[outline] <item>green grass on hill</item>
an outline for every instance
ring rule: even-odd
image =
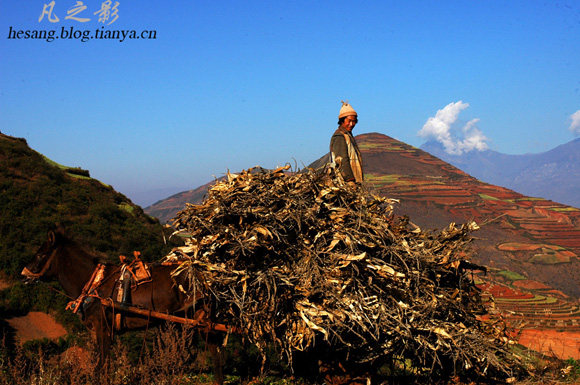
[[[46,239],[48,231],[58,223],[63,224],[71,236],[76,239],[88,249],[102,255],[107,255],[111,262],[118,263],[118,255],[132,255],[132,251],[140,251],[145,260],[160,260],[173,246],[164,244],[163,228],[157,220],[145,214],[142,208],[132,203],[128,198],[102,183],[83,174],[83,170],[62,166],[29,148],[25,140],[0,134],[0,270],[18,280],[21,270],[32,258],[36,250]],[[30,287],[18,286],[8,291],[2,291],[0,298],[0,318],[22,313],[34,308],[45,308],[46,303],[55,302],[48,297],[40,299],[38,290],[31,292]]]
[[[527,279],[526,277],[514,272],[506,270],[502,270],[496,273],[501,276],[502,276],[508,280],[511,281],[523,280]]]

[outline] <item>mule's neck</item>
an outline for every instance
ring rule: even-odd
[[[87,282],[91,277],[97,265],[95,256],[88,253],[73,242],[68,242],[60,247],[64,248],[60,254],[58,279],[67,294],[76,299],[82,292],[82,290]]]

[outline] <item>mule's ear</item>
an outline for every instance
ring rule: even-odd
[[[54,246],[54,245],[56,242],[56,235],[54,230],[50,230],[48,233],[48,241],[50,246]]]
[[[60,223],[56,223],[55,225],[55,229],[51,229],[48,234],[48,239],[50,247],[55,245],[57,240],[60,237],[64,236],[65,231],[64,226]]]

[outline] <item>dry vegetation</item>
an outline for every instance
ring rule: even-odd
[[[100,385],[135,384],[196,384],[212,382],[207,358],[210,354],[195,344],[200,341],[197,330],[191,329],[177,330],[172,324],[151,333],[152,337],[140,353],[138,358],[133,357],[128,344],[118,339],[114,347],[110,360],[106,366],[101,368],[96,367],[98,351],[94,345],[80,341],[69,347],[47,342],[18,348],[9,355],[5,346],[1,346],[0,363],[0,385],[49,384],[85,384]]]
[[[478,317],[486,313],[483,300],[469,275],[470,269],[480,269],[468,261],[471,239],[468,233],[478,227],[473,223],[460,226],[452,225],[438,233],[426,232],[412,225],[404,218],[394,218],[391,213],[393,201],[372,195],[363,188],[345,186],[336,174],[307,169],[290,175],[285,167],[274,171],[248,170],[213,185],[202,205],[190,205],[176,216],[174,227],[186,240],[186,246],[174,250],[166,259],[184,261],[175,274],[189,274],[193,295],[200,291],[213,300],[213,319],[241,330],[261,351],[272,344],[282,351],[290,364],[298,351],[316,351],[331,362],[340,362],[347,372],[375,374],[395,362],[413,367],[419,373],[427,371],[435,378],[449,378],[456,375],[478,378],[507,379],[523,370],[518,358],[508,350],[509,339],[503,321],[496,317]]]
[[[194,347],[191,341],[198,341],[194,332],[190,328],[188,333],[170,327],[155,332],[153,341],[138,359],[134,358],[126,343],[117,342],[114,347],[109,364],[103,368],[95,367],[97,352],[94,346],[80,342],[80,346],[74,345],[65,349],[56,349],[49,344],[19,348],[10,355],[4,343],[0,340],[0,385],[56,385],[64,384],[119,385],[156,384],[179,385],[212,384],[213,379],[208,362],[209,355],[203,347]],[[536,385],[577,384],[580,379],[580,361],[569,360],[564,362],[541,358],[529,351],[524,353],[526,365],[536,374],[514,382],[515,385]],[[299,385],[320,384],[320,381],[311,381],[293,376],[288,372],[273,370],[258,374],[238,373],[229,368],[225,383],[243,385],[278,385],[295,384]],[[472,381],[462,381],[458,376],[445,381],[433,381],[429,374],[418,376],[415,370],[411,367],[406,368],[398,365],[388,378],[372,384],[424,384],[433,382],[442,385],[504,384],[504,381],[495,382],[484,379]],[[237,366],[252,364],[249,360]]]

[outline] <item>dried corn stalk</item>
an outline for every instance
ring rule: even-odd
[[[478,227],[475,223],[458,226],[454,224],[436,234],[422,231],[404,219],[392,217],[393,200],[374,196],[361,187],[345,187],[333,173],[309,170],[287,175],[287,167],[269,172],[251,169],[236,175],[228,173],[227,179],[213,185],[202,205],[189,205],[174,219],[174,226],[186,239],[186,246],[174,250],[166,258],[185,260],[176,274],[188,274],[194,289],[201,290],[214,302],[213,316],[216,320],[240,328],[259,349],[275,342],[291,360],[293,350],[306,350],[319,339],[325,339],[335,350],[348,352],[352,362],[380,362],[408,356],[416,366],[428,368],[449,364],[484,375],[488,371],[508,373],[503,324],[480,321],[475,314],[485,313],[483,303],[465,268],[470,251],[468,233]]]

